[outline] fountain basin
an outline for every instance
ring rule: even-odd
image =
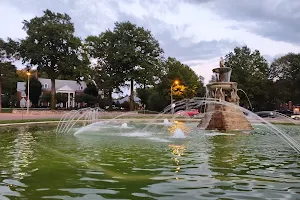
[[[235,82],[212,82],[214,83],[209,83],[206,85],[207,89],[212,90],[214,90],[222,88],[222,90],[231,90],[236,87],[237,87],[237,83]]]

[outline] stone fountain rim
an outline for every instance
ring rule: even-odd
[[[218,73],[222,72],[225,73],[223,72],[227,73],[233,70],[232,69],[231,67],[218,67],[220,68],[215,68],[212,70],[214,73]]]
[[[221,85],[221,86],[226,85],[237,85],[237,82],[210,82],[212,83],[208,83],[206,86]]]

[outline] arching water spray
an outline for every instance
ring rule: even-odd
[[[252,112],[253,110],[253,108],[249,98],[248,97],[247,93],[243,90],[242,89],[238,89],[238,91],[240,91],[244,93],[248,101],[249,105],[251,109]]]

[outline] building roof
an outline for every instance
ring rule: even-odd
[[[61,90],[59,89],[68,87],[68,90],[72,89],[74,91],[80,91],[84,90],[87,86],[85,82],[80,82],[80,85],[77,81],[69,80],[61,80],[57,79],[56,81],[55,79],[55,89],[57,90]],[[40,83],[41,82],[43,90],[51,90],[51,80],[49,79],[43,78],[39,78]],[[26,82],[18,82],[17,85],[17,91],[24,91],[25,89]],[[48,87],[45,87],[46,86]]]
[[[121,104],[127,101],[128,103],[130,101],[130,97],[129,96],[125,96],[125,97],[118,100],[114,100],[114,102],[119,102]],[[134,96],[134,100],[135,102],[139,102],[142,100],[138,97]]]

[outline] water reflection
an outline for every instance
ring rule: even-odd
[[[169,147],[171,150],[171,152],[173,156],[172,158],[176,166],[175,171],[175,173],[178,173],[180,170],[180,157],[184,155],[184,152],[186,149],[184,145],[180,145],[170,144]],[[178,180],[178,178],[176,175],[176,179]]]
[[[22,127],[18,129],[17,134],[13,134],[6,139],[12,138],[11,142],[9,142],[7,147],[7,151],[4,151],[2,155],[4,155],[3,159],[7,162],[5,166],[3,166],[1,175],[0,192],[0,198],[1,194],[7,196],[21,196],[21,192],[23,192],[27,186],[24,182],[25,177],[30,177],[32,172],[33,172],[37,169],[31,169],[30,165],[35,162],[36,158],[34,154],[34,150],[35,140],[31,132],[27,131],[26,127]]]
[[[171,139],[169,143],[142,139],[142,135],[131,137],[113,135],[108,133],[100,136],[74,137],[67,135],[56,136],[51,132],[30,132],[26,130],[20,131],[16,134],[4,134],[5,137],[0,135],[0,152],[4,155],[0,160],[1,173],[0,178],[0,199],[4,199],[3,195],[13,199],[40,199],[44,198],[67,199],[168,199],[296,199],[300,192],[300,170],[299,155],[281,143],[277,136],[267,135],[215,135],[206,135],[190,128],[190,133],[186,139]],[[156,132],[156,128],[153,137],[164,137],[171,137],[168,133]]]
[[[174,122],[170,127],[169,125],[168,130],[171,134],[175,134],[173,133],[177,130],[175,129],[179,129],[183,131],[185,135],[188,133],[190,133],[190,127],[188,127],[185,123],[178,121],[174,121]]]
[[[13,158],[13,160],[9,162],[12,166],[12,176],[14,179],[18,179],[20,180],[24,178],[26,176],[30,176],[30,175],[26,169],[28,168],[30,164],[36,160],[36,158],[34,154],[33,146],[35,142],[34,137],[33,137],[31,132],[26,131],[25,127],[21,128],[16,138],[13,142],[13,147],[9,153]]]

